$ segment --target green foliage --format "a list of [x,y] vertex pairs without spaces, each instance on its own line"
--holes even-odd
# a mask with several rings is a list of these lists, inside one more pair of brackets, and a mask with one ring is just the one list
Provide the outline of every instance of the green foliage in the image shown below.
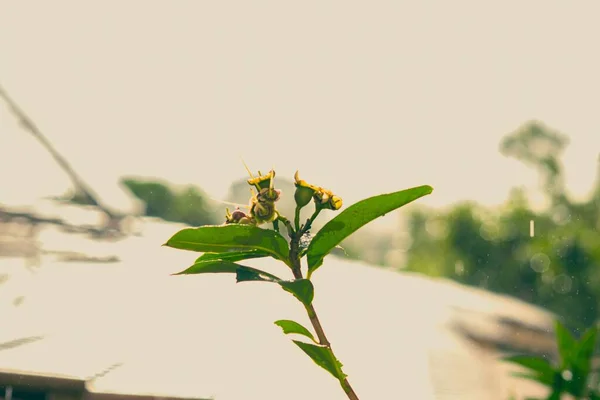
[[157,181],[146,181],[130,178],[124,178],[121,182],[131,193],[145,204],[145,215],[155,217],[161,218],[167,221],[185,223],[192,226],[212,225],[218,223],[207,196],[199,189],[189,186],[179,191],[174,191],[165,184]]
[[[539,211],[530,207],[522,191],[518,189],[513,190],[507,202],[500,209],[488,209],[473,203],[463,203],[446,210],[415,210],[409,217],[408,223],[412,244],[407,254],[406,269],[431,275],[449,277],[459,282],[510,295],[546,308],[559,315],[570,326],[582,329],[592,324],[599,318],[600,290],[600,190],[600,175],[589,199],[584,202],[573,202],[564,191],[560,156],[568,140],[537,122],[527,124],[503,141],[502,152],[532,166],[542,173],[543,190],[547,197],[548,208]],[[530,221],[534,221],[535,235],[530,237]]]
[[179,249],[200,252],[216,252],[237,251],[239,257],[239,251],[244,250],[264,252],[277,259],[283,261],[289,265],[288,252],[289,250],[287,241],[278,233],[272,230],[263,229],[250,225],[228,224],[230,225],[212,226],[205,226],[197,228],[188,228],[181,230],[171,237],[164,245]]
[[232,251],[225,253],[205,253],[196,259],[196,263],[204,261],[217,260],[225,260],[234,262],[243,260],[247,259],[267,257],[269,254],[268,252],[257,250],[250,251]]
[[283,289],[291,293],[306,306],[310,306],[314,297],[314,288],[312,282],[308,279],[297,279],[292,281],[280,282]]
[[592,364],[598,331],[596,326],[589,328],[578,341],[558,320],[555,324],[555,331],[560,360],[556,365],[544,358],[524,355],[517,355],[505,358],[505,361],[521,366],[528,372],[524,373],[515,373],[516,376],[536,381],[546,386],[551,390],[548,399],[560,399],[561,394],[566,393],[571,395],[576,399],[592,399],[600,397],[600,388],[597,383],[593,383],[592,370]]
[[275,321],[275,325],[280,326],[285,334],[297,334],[302,335],[312,340],[313,342],[318,343],[311,332],[306,328],[300,324],[294,321],[290,320],[279,320]]
[[275,282],[281,281],[281,279],[267,272],[234,263],[230,261],[216,260],[205,261],[197,262],[186,269],[173,275],[188,275],[208,273],[235,273],[238,282],[244,281],[257,280]]
[[360,201],[349,207],[327,223],[315,236],[308,247],[307,254],[307,261],[309,269],[309,277],[322,263],[324,257],[347,237],[371,221],[407,204],[419,198],[431,193],[433,189],[429,186],[422,186],[393,193],[376,196]]
[[307,343],[295,340],[292,341],[317,364],[329,372],[342,383],[347,375],[342,370],[342,364],[337,359],[329,347]]
[[[299,334],[311,339],[315,344],[293,340],[295,344],[317,364],[332,374],[339,382],[349,399],[358,400],[342,369],[342,365],[336,358],[326,337],[313,305],[314,287],[310,279],[311,273],[323,264],[323,258],[333,250],[340,247],[340,242],[372,220],[432,192],[432,187],[424,186],[368,198],[351,206],[327,223],[314,237],[311,242],[308,233],[314,221],[323,210],[338,211],[342,206],[342,199],[329,190],[308,183],[295,176],[295,200],[296,204],[293,223],[280,213],[276,206],[282,192],[274,187],[275,171],[270,171],[267,175],[251,176],[247,183],[257,190],[252,196],[248,213],[240,210],[226,211],[225,224],[218,226],[205,226],[183,229],[173,235],[164,245],[177,249],[204,252],[193,265],[176,275],[208,273],[235,273],[237,283],[251,281],[276,283],[296,297],[304,307],[318,337],[318,342],[309,330],[298,323],[290,320],[281,320],[274,322],[287,334]],[[241,265],[235,262],[270,256],[283,262],[291,269],[294,276],[294,280],[283,280],[267,272]],[[300,209],[309,204],[311,197],[314,204],[314,213],[303,225],[300,220]],[[301,258],[308,257],[309,272],[306,278],[302,277]],[[286,228],[289,242],[279,233],[280,225]],[[274,230],[259,228],[266,223],[272,223]]]

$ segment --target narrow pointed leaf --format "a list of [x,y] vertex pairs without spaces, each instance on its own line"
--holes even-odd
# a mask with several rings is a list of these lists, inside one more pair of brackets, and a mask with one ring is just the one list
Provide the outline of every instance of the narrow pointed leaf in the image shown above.
[[542,382],[549,385],[552,384],[556,370],[546,359],[540,357],[520,355],[513,356],[504,358],[505,361],[524,367],[535,374],[538,381]]
[[196,262],[208,261],[217,260],[223,260],[235,262],[240,261],[247,259],[266,257],[269,256],[269,253],[262,251],[256,251],[234,251],[218,253],[205,253],[196,259]]
[[546,377],[534,372],[515,372],[511,374],[512,376],[530,380],[533,381],[538,382],[544,385],[549,387],[553,384],[553,380],[548,380],[547,377]]
[[275,321],[275,325],[280,326],[285,334],[298,334],[310,338],[313,342],[317,343],[312,333],[306,328],[300,324],[294,321],[290,320],[279,320]]
[[230,225],[204,226],[197,228],[187,228],[178,232],[169,239],[164,245],[179,249],[202,252],[220,253],[230,251],[263,251],[275,258],[283,261],[289,265],[288,253],[289,251],[288,244],[284,237],[272,230],[262,229],[255,226],[248,225],[228,224]]
[[186,269],[180,272],[172,275],[187,275],[191,274],[212,273],[235,273],[239,265],[230,261],[216,260],[208,261],[198,262],[194,264]]
[[237,283],[251,281],[279,282],[282,280],[276,276],[261,270],[256,269],[244,266],[239,266],[236,270],[236,279]]
[[586,331],[577,343],[571,354],[571,359],[568,366],[571,370],[572,374],[572,379],[567,384],[567,391],[571,394],[577,397],[581,397],[585,393],[591,368],[591,363],[596,345],[597,331],[597,327],[593,326]]
[[584,370],[586,374],[590,371],[591,367],[591,360],[593,356],[596,346],[598,329],[597,326],[593,326],[586,331],[581,338],[578,343],[573,355],[574,360],[573,361],[575,365]]
[[[217,260],[212,261],[207,261],[197,262],[185,270],[172,275],[184,275],[208,273],[234,273],[239,276],[240,271],[247,276],[265,277],[261,280],[268,280],[272,282],[280,281],[280,278],[264,271],[241,265],[229,261]],[[250,280],[258,280],[260,279],[247,279]]]
[[311,281],[307,279],[300,279],[292,281],[283,281],[279,282],[282,288],[292,294],[305,305],[308,306],[312,303],[314,296],[314,288]]
[[295,340],[292,341],[309,356],[315,363],[331,373],[334,377],[340,381],[341,381],[347,377],[342,370],[342,365],[335,357],[329,348],[323,346],[310,344]]
[[559,321],[555,321],[555,331],[560,358],[563,363],[563,368],[565,368],[571,361],[573,353],[577,350],[577,344],[576,340],[566,327],[562,325]]
[[335,217],[326,223],[320,231],[315,235],[307,249],[307,260],[309,268],[309,275],[322,265],[325,256],[345,239],[361,227],[375,219],[388,213],[432,192],[434,190],[429,186],[421,186],[392,193],[379,195],[365,199],[354,204],[341,212]]
[[255,281],[274,283],[277,283],[284,290],[290,293],[306,306],[310,305],[314,296],[314,288],[311,282],[306,279],[295,280],[289,281],[283,280],[272,274],[256,269],[238,265],[235,271],[237,283]]

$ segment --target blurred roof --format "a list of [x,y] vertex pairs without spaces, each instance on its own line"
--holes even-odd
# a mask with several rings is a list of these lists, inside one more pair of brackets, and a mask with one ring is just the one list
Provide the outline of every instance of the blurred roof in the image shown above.
[[[315,367],[272,322],[278,319],[292,319],[310,325],[293,297],[272,285],[256,283],[236,284],[234,277],[219,275],[195,276],[168,276],[192,263],[197,254],[161,247],[162,242],[182,226],[143,218],[140,235],[118,240],[99,240],[44,226],[39,235],[40,267],[32,267],[24,257],[0,257],[0,274],[8,277],[1,286],[0,304],[3,326],[0,332],[0,374],[25,372],[34,375],[65,377],[85,381],[90,392],[197,398],[234,399],[301,399],[313,397],[342,400],[343,394],[330,375]],[[313,278],[316,288],[315,303],[328,334],[357,392],[366,398],[391,398],[389,393],[398,393],[398,382],[402,382],[402,394],[421,399],[505,399],[513,388],[516,394],[538,395],[540,388],[508,377],[506,367],[499,362],[499,346],[551,352],[552,315],[519,301],[443,280],[385,270],[331,256]],[[269,258],[246,263],[284,276],[288,272]],[[83,258],[64,257],[69,251],[92,255],[93,264]],[[298,380],[312,384],[298,387]]]

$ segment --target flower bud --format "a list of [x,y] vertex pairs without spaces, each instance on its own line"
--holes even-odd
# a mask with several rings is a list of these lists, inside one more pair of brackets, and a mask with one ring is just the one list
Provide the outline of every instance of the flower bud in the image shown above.
[[330,200],[329,203],[333,211],[334,210],[338,210],[342,207],[343,203],[341,197],[334,195],[333,195]]
[[326,189],[321,188],[315,193],[314,198],[317,206],[323,209],[338,210],[342,207],[343,203],[341,198],[339,196],[335,195],[330,191]]
[[259,224],[267,222],[271,222],[277,219],[278,215],[274,203],[270,202],[263,202],[255,201],[252,206],[250,212],[251,215]]
[[298,171],[294,174],[296,190],[294,196],[295,202],[300,209],[308,204],[315,194],[317,187],[309,184],[306,181],[299,179]]
[[258,203],[259,202],[273,202],[278,201],[281,195],[281,190],[268,188],[264,188],[266,189],[261,189],[257,196]]
[[275,172],[276,171],[272,170],[267,174],[265,175],[261,175],[259,170],[259,176],[256,178],[252,178],[248,180],[247,181],[248,184],[256,187],[259,192],[263,189],[267,189],[271,187],[271,182],[272,180],[275,176]]
[[243,211],[238,208],[231,213],[230,213],[229,209],[226,209],[226,219],[225,224],[253,224],[254,222],[252,218]]

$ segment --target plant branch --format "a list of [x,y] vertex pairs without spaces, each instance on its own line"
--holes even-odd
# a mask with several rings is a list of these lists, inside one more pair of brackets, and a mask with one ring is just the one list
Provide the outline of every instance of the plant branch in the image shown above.
[[[299,241],[302,235],[307,229],[305,229],[307,225],[310,229],[310,224],[321,210],[317,209],[305,227],[303,227],[299,235],[295,235],[291,240],[290,253],[290,259],[292,263],[292,269],[295,279],[303,279],[301,268],[301,259],[299,253]],[[305,307],[309,318],[318,338],[319,344],[327,348],[334,354],[331,344],[326,335],[313,305],[311,304]],[[340,383],[349,400],[360,400],[349,383],[347,378],[344,378]]]
[[59,165],[68,175],[76,189],[86,196],[90,202],[101,210],[111,219],[116,218],[115,214],[99,201],[97,194],[91,189],[73,169],[67,161],[52,145],[49,140],[45,137],[37,126],[30,117],[25,114],[25,113],[0,85],[0,95],[6,102],[10,110],[17,118],[23,127],[31,133],[51,155]]
[[312,215],[303,226],[300,232],[301,232],[299,236],[301,236],[305,233],[311,228],[312,224],[319,214],[321,212],[322,208],[317,206],[313,214]]
[[300,214],[301,208],[298,206],[296,206],[295,211],[295,219],[294,217],[295,228],[296,232],[300,232]]

